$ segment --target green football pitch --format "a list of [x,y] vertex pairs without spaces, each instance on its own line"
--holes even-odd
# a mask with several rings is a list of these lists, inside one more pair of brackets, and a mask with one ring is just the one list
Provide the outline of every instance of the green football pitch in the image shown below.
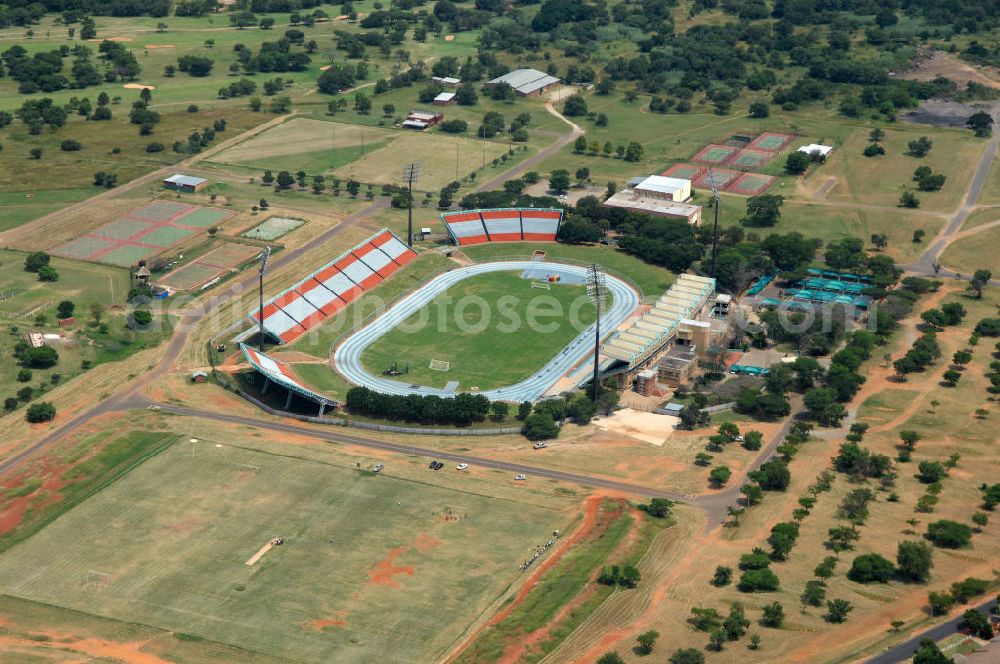
[[[520,563],[557,528],[565,529],[567,516],[557,501],[532,491],[511,492],[488,477],[453,473],[423,477],[427,460],[389,459],[381,476],[355,467],[355,459],[326,448],[278,443],[251,436],[213,440],[203,431],[204,440],[188,445],[187,436],[65,514],[26,541],[0,555],[0,594],[173,631],[187,637],[240,645],[247,650],[303,662],[359,663],[396,661],[431,662],[444,655],[469,625],[518,578]],[[283,537],[284,544],[270,548],[252,564],[247,563],[274,537]]]
[[[583,285],[551,284],[548,290],[535,287],[518,272],[495,272],[469,278],[451,287],[429,304],[368,347],[362,355],[362,364],[373,373],[381,373],[395,363],[402,369],[409,365],[409,373],[400,378],[408,382],[442,389],[450,381],[458,381],[460,391],[476,387],[483,390],[515,384],[536,372],[594,320],[594,310]],[[447,371],[430,369],[431,359],[450,363]]]

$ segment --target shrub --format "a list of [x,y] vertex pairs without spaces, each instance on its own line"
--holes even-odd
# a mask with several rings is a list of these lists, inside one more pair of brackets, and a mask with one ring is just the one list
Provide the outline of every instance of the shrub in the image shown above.
[[26,412],[26,418],[28,422],[35,423],[49,421],[55,418],[56,414],[56,409],[50,402],[39,402],[29,406]]
[[926,538],[936,545],[943,548],[960,548],[968,545],[972,535],[972,531],[971,527],[965,524],[948,520],[941,520],[930,524],[929,523]]
[[738,584],[738,589],[743,592],[772,592],[777,590],[779,586],[779,580],[776,574],[768,568],[762,569],[750,570],[743,573]]
[[896,560],[898,574],[905,579],[917,582],[926,582],[930,576],[930,570],[933,566],[932,555],[932,548],[925,543],[912,541],[903,541],[898,543]]
[[869,583],[875,581],[882,583],[888,582],[894,573],[894,567],[890,561],[878,554],[865,554],[855,558],[847,575],[850,580],[860,583]]
[[559,431],[559,427],[549,413],[541,412],[527,416],[524,421],[523,434],[528,440],[537,441],[551,439],[558,437]]
[[61,141],[60,148],[62,151],[69,152],[77,151],[81,150],[82,146],[80,142],[72,139],[69,139]]
[[161,142],[149,142],[145,147],[145,151],[148,153],[155,153],[164,151],[164,146]]

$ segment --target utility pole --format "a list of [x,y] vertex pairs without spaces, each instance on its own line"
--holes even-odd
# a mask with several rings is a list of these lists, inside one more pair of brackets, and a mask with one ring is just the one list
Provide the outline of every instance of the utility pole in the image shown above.
[[264,276],[271,251],[271,247],[267,245],[262,253],[260,261],[259,274],[259,343],[258,345],[260,353],[264,353],[264,309],[263,290]]
[[420,170],[420,164],[416,162],[405,165],[401,179],[407,184],[408,190],[408,202],[407,206],[408,214],[408,230],[406,242],[408,247],[412,248],[412,239],[413,235],[412,228],[412,216],[413,194],[412,196],[413,183],[419,178]]
[[599,367],[600,331],[601,307],[606,298],[606,278],[603,267],[595,263],[587,267],[587,291],[596,308],[595,332],[593,363],[593,377],[592,382],[593,386],[592,397],[595,404],[597,403],[600,391],[600,371]]
[[708,182],[711,188],[714,205],[714,222],[712,239],[711,268],[711,278],[716,279],[716,261],[720,199],[717,185],[715,181],[713,172],[710,167],[708,170]]

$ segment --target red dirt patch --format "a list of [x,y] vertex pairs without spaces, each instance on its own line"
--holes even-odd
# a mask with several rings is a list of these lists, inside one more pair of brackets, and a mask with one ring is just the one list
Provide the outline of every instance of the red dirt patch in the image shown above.
[[429,552],[441,545],[440,541],[432,536],[422,533],[415,538],[413,545],[419,552]]
[[71,466],[67,464],[61,464],[50,458],[42,458],[37,466],[7,482],[4,486],[21,487],[28,479],[42,477],[42,485],[30,493],[11,500],[5,503],[0,510],[0,535],[10,532],[18,526],[29,508],[40,510],[61,500],[63,496],[58,492],[69,483],[61,478]]
[[316,619],[308,623],[308,627],[314,630],[321,631],[328,628],[335,627],[344,627],[347,625],[343,612],[336,611],[338,612],[333,612],[333,617],[330,618]]
[[397,558],[407,551],[407,547],[401,546],[390,550],[385,559],[376,563],[368,573],[372,584],[393,588],[397,588],[401,587],[399,582],[394,579],[395,576],[404,574],[410,576],[414,576],[414,570],[412,566],[396,566],[394,563]]

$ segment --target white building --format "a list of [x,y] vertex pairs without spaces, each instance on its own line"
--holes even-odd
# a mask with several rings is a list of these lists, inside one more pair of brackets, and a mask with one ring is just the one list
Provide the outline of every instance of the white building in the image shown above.
[[691,198],[691,180],[654,175],[643,178],[635,178],[629,181],[625,190],[617,193],[604,202],[604,206],[631,210],[656,216],[682,218],[686,219],[689,223],[696,224],[700,222],[702,207],[687,203]]
[[810,144],[798,148],[797,152],[805,153],[815,158],[825,159],[833,150],[833,147],[819,144]]

